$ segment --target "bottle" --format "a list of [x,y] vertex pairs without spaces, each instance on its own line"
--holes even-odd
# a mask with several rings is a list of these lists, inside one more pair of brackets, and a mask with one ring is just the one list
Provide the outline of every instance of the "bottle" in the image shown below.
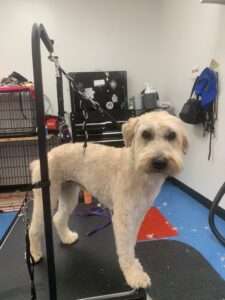
[[153,110],[157,108],[158,107],[157,102],[159,100],[159,96],[157,91],[147,83],[146,82],[144,91],[142,93],[142,101],[143,107],[146,111],[151,110]]
[[135,97],[131,97],[130,99],[129,97],[128,104],[128,109],[130,110],[134,110],[135,108]]

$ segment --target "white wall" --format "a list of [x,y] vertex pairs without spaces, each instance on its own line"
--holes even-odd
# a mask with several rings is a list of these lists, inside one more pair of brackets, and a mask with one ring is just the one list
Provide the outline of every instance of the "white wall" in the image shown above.
[[[0,2],[0,20],[1,36],[0,59],[0,79],[15,70],[32,79],[31,44],[31,27],[34,22],[45,24],[51,37],[56,40],[55,49],[60,58],[62,64],[66,70],[71,71],[116,70],[128,70],[128,88],[129,96],[138,95],[142,89],[146,80],[154,82],[156,65],[155,60],[159,38],[157,33],[159,14],[159,2],[152,0],[115,0],[111,1],[103,0],[24,0],[18,1],[10,0]],[[54,67],[47,61],[45,53],[43,56],[45,91],[56,105],[56,96],[54,80]],[[69,97],[66,96],[66,109],[69,109]],[[68,86],[65,91],[68,92]]]
[[[160,91],[164,98],[169,98],[176,104],[177,112],[179,112],[183,104],[189,96],[193,81],[191,74],[192,67],[199,66],[200,69],[209,65],[211,59],[215,58],[220,64],[219,72],[220,76],[219,118],[216,128],[216,137],[214,141],[213,158],[210,162],[207,161],[208,149],[208,138],[202,138],[202,129],[191,126],[187,126],[190,138],[190,150],[186,160],[185,168],[180,178],[185,183],[212,200],[217,190],[225,180],[225,75],[225,6],[220,5],[200,4],[198,0],[162,0],[162,41],[160,53],[161,53],[161,74]],[[223,201],[223,207],[225,207],[225,198]]]
[[[0,20],[1,36],[0,59],[0,79],[15,70],[32,79],[32,70],[30,36],[33,22],[44,23],[50,34],[56,41],[55,49],[64,67],[69,71],[110,70],[124,69],[128,71],[128,86],[129,96],[137,95],[143,87],[144,82],[148,81],[158,88],[163,100],[171,100],[179,112],[190,91],[192,85],[191,70],[193,66],[206,67],[213,57],[220,63],[220,74],[221,88],[219,108],[219,119],[216,130],[217,135],[214,141],[213,161],[207,162],[208,144],[208,139],[201,136],[201,130],[188,126],[191,144],[184,171],[180,178],[187,184],[209,198],[213,198],[219,187],[225,179],[225,140],[224,136],[225,122],[225,36],[224,32],[225,24],[225,6],[202,4],[197,0],[115,0],[111,1],[103,0],[22,0],[18,1],[8,0],[0,3]],[[56,101],[54,77],[54,66],[47,62],[46,55],[43,56],[45,92],[49,95],[54,104],[56,112]],[[66,86],[66,109],[69,110],[68,88]]]

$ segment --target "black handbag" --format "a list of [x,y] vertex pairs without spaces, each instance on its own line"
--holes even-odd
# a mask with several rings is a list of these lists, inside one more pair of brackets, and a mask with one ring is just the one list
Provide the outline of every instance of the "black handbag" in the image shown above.
[[190,97],[184,105],[179,115],[182,121],[186,122],[186,123],[195,125],[198,124],[204,123],[205,115],[204,109],[202,108],[201,103],[198,96],[195,99],[193,96],[195,89],[195,87],[198,81],[198,79],[197,77],[193,86]]

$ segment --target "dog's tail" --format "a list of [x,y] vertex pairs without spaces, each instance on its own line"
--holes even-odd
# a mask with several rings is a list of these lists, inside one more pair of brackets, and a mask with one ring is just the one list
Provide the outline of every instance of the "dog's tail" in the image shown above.
[[32,181],[33,184],[38,183],[36,182],[40,181],[40,162],[39,160],[35,160],[31,162],[30,165],[30,169]]
[[31,162],[30,165],[30,171],[32,172],[37,166],[39,162],[39,160],[35,160]]

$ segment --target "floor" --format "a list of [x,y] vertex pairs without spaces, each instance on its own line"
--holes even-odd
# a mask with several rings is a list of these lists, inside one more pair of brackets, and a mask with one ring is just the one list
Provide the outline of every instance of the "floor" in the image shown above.
[[[201,254],[221,276],[225,281],[225,249],[217,240],[211,232],[208,223],[208,209],[203,206],[190,196],[185,193],[176,186],[170,183],[166,183],[163,188],[155,203],[155,205],[174,227],[178,230],[178,234],[174,237],[169,238],[171,239],[183,242],[191,246],[201,253]],[[219,218],[216,218],[216,223],[221,232],[225,237],[225,221]]]
[[3,242],[15,220],[17,216],[17,212],[4,212],[0,213],[0,249]]

